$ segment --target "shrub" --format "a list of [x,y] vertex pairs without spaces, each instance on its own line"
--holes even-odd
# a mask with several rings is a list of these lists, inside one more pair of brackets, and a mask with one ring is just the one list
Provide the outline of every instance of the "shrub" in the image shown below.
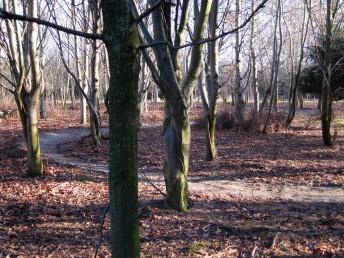
[[[262,130],[263,125],[265,121],[265,117],[260,116],[253,111],[246,112],[243,123],[241,125],[237,120],[233,111],[227,109],[223,109],[218,112],[217,116],[216,129],[219,130],[225,130],[232,129],[240,131],[251,132],[257,132]],[[271,114],[269,126],[269,130],[278,131],[283,127],[284,120],[285,118],[283,112],[276,112]],[[205,124],[204,115],[200,115],[194,120],[193,125],[194,128],[199,130],[205,128]]]

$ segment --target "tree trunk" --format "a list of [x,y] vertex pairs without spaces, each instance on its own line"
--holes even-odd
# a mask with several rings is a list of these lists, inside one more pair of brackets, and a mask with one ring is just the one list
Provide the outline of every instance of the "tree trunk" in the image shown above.
[[332,27],[333,23],[332,18],[333,13],[332,12],[332,5],[331,0],[327,0],[327,7],[326,30],[326,38],[325,53],[324,68],[322,86],[322,97],[321,101],[322,105],[321,115],[322,133],[323,141],[326,146],[332,146],[333,144],[330,130],[331,126],[332,105],[331,94],[331,69],[332,71],[330,55],[332,40]]
[[[92,60],[91,73],[92,77],[91,90],[91,100],[94,110],[96,114],[90,110],[90,122],[92,141],[93,146],[97,146],[100,144],[101,136],[100,127],[99,104],[99,88],[100,90],[99,83],[99,64],[100,60],[99,51],[99,43],[96,39],[92,43]],[[90,1],[90,5],[92,6],[93,28],[93,33],[98,33],[98,28],[100,16],[98,2],[96,1]]]
[[105,40],[109,58],[109,67],[111,76],[108,94],[109,120],[109,181],[110,203],[111,229],[111,243],[112,257],[121,258],[135,258],[140,256],[139,232],[138,217],[138,175],[137,142],[138,120],[138,87],[140,63],[139,52],[138,48],[139,44],[137,24],[132,15],[130,1],[124,0],[103,0],[102,5],[104,24],[104,34],[108,35],[112,40]]
[[[209,72],[209,76],[207,80],[208,98],[208,107],[206,117],[206,130],[207,150],[206,157],[208,161],[212,161],[216,159],[217,155],[215,140],[215,132],[217,109],[218,92],[220,87],[219,83],[218,66],[218,56],[219,50],[218,41],[213,41],[208,44],[208,58]],[[219,1],[215,0],[212,3],[212,8],[209,17],[209,28],[210,36],[214,38],[218,36],[218,15]]]
[[25,120],[27,130],[26,134],[26,138],[28,165],[28,175],[32,177],[41,176],[43,173],[43,164],[41,156],[40,142],[39,137],[37,104],[30,103],[28,107],[28,112],[26,115],[26,122]]
[[[81,93],[80,94],[80,124],[82,125],[86,125],[87,123],[87,103],[85,99]],[[89,90],[84,89],[87,94],[87,92]]]
[[[234,90],[235,96],[235,112],[236,120],[237,118],[239,124],[242,125],[244,120],[244,111],[245,105],[243,97],[244,90],[241,83],[240,61],[240,51],[241,45],[240,30],[237,30],[235,34],[236,34],[235,51],[235,86]],[[235,21],[236,27],[239,27],[240,19],[241,4],[241,0],[236,0],[236,12]]]
[[304,108],[304,99],[303,94],[299,91],[297,92],[298,106],[301,110],[302,109]]
[[[216,106],[217,102],[215,102],[213,106],[212,104],[212,109],[210,109],[209,104],[208,95],[205,86],[203,86],[203,73],[201,73],[199,79],[198,86],[201,96],[203,108],[205,124],[206,148],[207,146],[206,154],[206,158],[208,161],[212,161],[216,159],[217,153],[215,141],[215,136],[216,114]],[[210,82],[207,82],[207,87],[209,83]],[[207,81],[210,79],[208,77]]]
[[276,86],[275,86],[276,88],[274,94],[273,107],[274,105],[274,111],[277,112],[279,111],[278,103],[279,101],[279,86],[278,82],[276,82]]
[[[190,100],[198,77],[201,69],[202,53],[202,49],[200,45],[196,45],[192,46],[189,64],[184,78],[181,78],[178,73],[179,62],[178,57],[179,50],[170,51],[169,47],[165,45],[158,45],[154,47],[154,53],[157,61],[159,72],[158,72],[148,54],[144,50],[144,55],[156,83],[160,88],[165,98],[165,111],[164,130],[163,134],[166,152],[165,177],[168,203],[175,209],[179,211],[184,211],[188,208],[187,197],[187,179],[189,163],[190,139],[190,126],[187,112],[190,105]],[[171,23],[167,22],[171,16],[171,7],[170,3],[166,2],[160,8],[156,8],[152,13],[152,20],[155,40],[160,41],[169,41],[171,44]],[[211,7],[211,1],[206,0],[201,2],[200,13],[196,19],[193,35],[193,40],[197,41],[201,40],[206,21],[209,15]],[[187,9],[189,1],[183,3],[183,9],[179,26],[182,32],[185,30],[187,22],[183,19],[187,17]],[[185,43],[176,41],[176,46]]]
[[[38,28],[38,24],[30,23],[28,27],[29,29],[29,55],[31,63],[32,82],[31,89],[29,94],[22,94],[24,98],[23,102],[25,107],[26,123],[26,135],[28,155],[28,175],[34,177],[39,176],[43,174],[43,164],[41,156],[40,143],[39,137],[38,122],[38,115],[39,99],[41,91],[41,72],[39,59],[39,55],[37,50]],[[37,11],[38,5],[37,0],[31,0],[28,6],[29,14],[33,17],[37,17]]]
[[[282,35],[281,18],[282,13],[281,12],[281,0],[277,0],[276,12],[274,32],[273,49],[273,58],[271,70],[270,83],[269,89],[270,91],[270,101],[267,114],[265,120],[264,125],[262,131],[262,133],[266,133],[270,118],[272,107],[275,97],[277,97],[279,68],[280,64],[280,57],[282,49],[283,41]],[[262,113],[264,106],[267,96],[268,95],[266,95],[263,100],[261,110]],[[279,31],[279,33],[277,33],[277,32],[277,27]],[[265,93],[268,94],[268,92]]]
[[45,119],[47,118],[46,105],[46,91],[47,90],[43,89],[40,96],[40,117],[41,119]]
[[168,203],[175,209],[179,211],[186,211],[188,207],[187,194],[187,180],[189,164],[189,156],[191,137],[190,126],[186,108],[181,104],[178,106],[171,107],[166,103],[165,112],[164,129],[163,136],[166,155],[166,162],[164,172]]
[[212,161],[216,159],[217,155],[217,150],[215,140],[216,119],[216,112],[210,110],[206,117],[206,139],[207,147],[206,158],[208,161]]

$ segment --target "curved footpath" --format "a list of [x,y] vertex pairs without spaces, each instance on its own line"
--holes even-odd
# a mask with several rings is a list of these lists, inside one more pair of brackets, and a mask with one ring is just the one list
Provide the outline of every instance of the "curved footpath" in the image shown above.
[[[216,180],[203,179],[200,177],[195,177],[189,176],[189,189],[194,192],[205,193],[223,194],[231,196],[236,196],[244,198],[255,198],[265,200],[286,200],[298,202],[327,202],[344,203],[344,187],[317,187],[303,186],[271,185],[264,183],[255,184],[242,180],[238,181]],[[108,166],[101,164],[96,164],[81,160],[73,157],[69,157],[63,153],[59,152],[59,146],[68,142],[77,141],[90,134],[89,129],[85,128],[71,128],[69,129],[64,129],[54,132],[50,132],[42,133],[40,137],[43,156],[47,159],[65,165],[75,166],[82,169],[105,173],[108,173]],[[162,188],[164,183],[163,175],[159,176],[155,174],[145,174],[151,181]],[[139,173],[140,180],[145,180],[144,176]],[[108,133],[108,130],[104,129],[103,133]],[[151,125],[143,125],[144,128]]]

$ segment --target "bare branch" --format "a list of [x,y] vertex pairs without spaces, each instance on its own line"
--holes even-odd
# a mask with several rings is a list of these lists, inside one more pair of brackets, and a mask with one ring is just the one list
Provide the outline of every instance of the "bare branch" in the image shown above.
[[8,91],[13,94],[14,94],[16,93],[12,90],[8,88],[2,84],[0,84],[0,87]]
[[174,46],[170,43],[172,42],[164,41],[159,41],[153,42],[149,44],[143,45],[140,46],[140,49],[150,48],[154,47],[158,45],[166,45],[175,50],[181,49],[192,46],[205,44],[211,42],[217,41],[217,40],[225,37],[231,34],[233,34],[245,27],[250,21],[259,11],[265,7],[265,4],[270,0],[263,0],[251,14],[241,25],[231,30],[222,33],[215,37],[203,39],[198,41],[192,42],[179,46]]
[[159,0],[150,7],[136,18],[135,17],[136,21],[137,24],[141,22],[142,20],[148,16],[157,8],[165,1],[163,0]]
[[16,86],[5,74],[0,71],[0,76],[4,78],[11,86],[16,87]]
[[3,9],[0,9],[0,19],[5,19],[11,20],[24,21],[36,23],[40,25],[42,25],[70,34],[90,39],[97,40],[104,40],[108,38],[104,35],[92,33],[88,33],[71,29],[48,21],[33,17],[8,12]]

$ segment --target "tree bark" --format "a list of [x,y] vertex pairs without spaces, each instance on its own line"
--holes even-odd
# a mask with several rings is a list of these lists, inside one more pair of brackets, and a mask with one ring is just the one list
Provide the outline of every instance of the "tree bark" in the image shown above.
[[[153,48],[160,72],[160,76],[154,76],[156,82],[165,96],[165,107],[164,130],[163,136],[165,145],[166,158],[165,171],[164,169],[167,196],[167,200],[171,207],[179,211],[184,211],[188,208],[187,195],[187,179],[189,164],[190,138],[190,127],[188,113],[188,109],[190,102],[190,98],[201,69],[202,49],[200,45],[192,46],[190,62],[185,76],[182,79],[179,74],[178,56],[178,51],[171,52],[168,46],[164,45],[159,45]],[[165,22],[167,13],[168,7],[163,7],[153,12],[152,17],[155,40],[160,41],[165,41],[170,40],[170,29]],[[200,13],[196,19],[193,39],[197,41],[201,39],[207,18],[208,18],[211,7],[211,1],[205,0],[201,2]],[[156,70],[151,72],[156,75]],[[177,44],[182,44],[182,41]]]
[[331,69],[332,71],[331,62],[331,58],[330,56],[332,40],[332,27],[333,23],[332,18],[333,13],[332,12],[332,0],[327,0],[327,4],[326,27],[326,36],[325,51],[324,68],[322,86],[322,96],[321,100],[322,106],[321,115],[322,133],[323,141],[326,146],[332,146],[333,144],[330,130],[331,128],[332,103],[331,94]]
[[[207,148],[206,155],[206,160],[211,161],[216,160],[217,154],[215,139],[215,134],[216,118],[217,108],[218,92],[220,87],[218,79],[219,78],[218,73],[218,41],[213,41],[208,44],[206,71],[207,76],[206,77],[207,86],[206,88],[206,93],[201,85],[200,89],[201,93],[204,112],[206,126],[205,130],[206,136],[206,144]],[[217,22],[218,12],[218,0],[214,0],[212,3],[212,8],[210,13],[209,18],[208,24],[210,37],[215,38],[218,34],[218,26]]]
[[[252,78],[251,87],[253,98],[253,105],[254,105],[253,109],[256,114],[258,113],[259,109],[259,97],[258,82],[257,75],[256,58],[256,54],[253,39],[254,39],[255,31],[255,17],[252,17],[251,26],[250,45],[251,58],[252,72]],[[254,5],[254,1],[252,1],[251,6],[251,11],[253,14],[255,3]]]
[[[283,41],[282,36],[281,13],[282,15],[281,6],[281,0],[277,0],[276,12],[275,23],[274,33],[273,48],[273,58],[271,71],[270,84],[269,88],[270,92],[270,101],[267,114],[265,120],[264,125],[262,130],[262,134],[267,132],[267,128],[270,118],[272,107],[274,100],[277,96],[278,84],[278,79],[280,63],[280,57],[282,49]],[[265,101],[265,95],[262,105],[261,112]],[[277,32],[277,27],[279,32],[278,34]]]
[[[235,100],[235,114],[236,118],[238,121],[239,125],[243,125],[244,119],[245,105],[243,96],[244,90],[241,83],[240,61],[240,50],[241,46],[240,39],[240,30],[237,30],[235,37],[235,84],[234,88]],[[235,23],[236,27],[239,27],[240,20],[241,4],[241,0],[236,0],[236,4]]]
[[191,136],[189,120],[186,107],[182,104],[170,106],[169,104],[166,104],[165,112],[164,129],[163,135],[166,158],[164,173],[168,203],[175,209],[179,211],[184,211],[188,209],[187,191],[188,189],[187,180],[189,165],[189,157]]
[[138,163],[137,154],[138,108],[138,91],[139,71],[140,67],[138,30],[137,25],[132,15],[131,6],[128,0],[102,0],[102,6],[104,21],[104,34],[110,36],[112,40],[106,40],[105,42],[108,52],[109,62],[109,66],[111,77],[108,93],[109,121],[109,181],[110,203],[111,229],[111,243],[112,257],[121,258],[135,258],[140,256],[139,251],[138,196]]
[[[90,97],[93,108],[96,114],[90,110],[90,122],[92,141],[93,146],[97,146],[100,144],[101,136],[100,127],[99,104],[99,88],[100,90],[99,83],[99,64],[100,60],[99,51],[99,43],[96,39],[92,43],[92,52],[91,73],[92,77],[91,84],[91,95]],[[93,33],[98,33],[99,22],[100,18],[100,8],[97,1],[88,1],[91,6],[92,15],[93,29]]]

